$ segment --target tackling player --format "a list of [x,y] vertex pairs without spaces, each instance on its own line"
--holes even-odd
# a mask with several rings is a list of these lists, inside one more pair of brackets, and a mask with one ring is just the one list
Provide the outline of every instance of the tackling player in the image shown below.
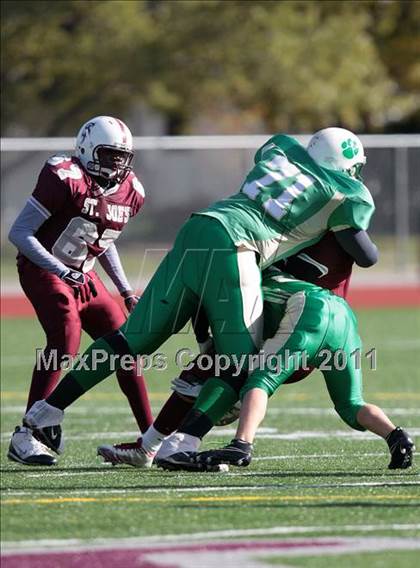
[[[174,247],[164,259],[125,325],[91,345],[84,355],[89,370],[74,370],[65,377],[46,401],[36,403],[25,418],[39,428],[58,424],[63,418],[63,410],[92,387],[110,374],[110,358],[91,369],[96,350],[105,350],[110,356],[130,354],[151,354],[170,336],[180,330],[196,312],[197,304],[204,308],[209,320],[217,353],[239,357],[257,352],[261,343],[262,331],[262,309],[261,270],[319,241],[329,229],[335,232],[337,240],[350,253],[372,244],[366,232],[374,207],[371,195],[359,178],[360,171],[366,160],[361,142],[352,132],[338,128],[328,128],[315,134],[306,149],[291,137],[275,135],[256,153],[255,164],[238,193],[192,216],[179,232]],[[213,424],[214,415],[223,415],[237,398],[244,377],[209,379],[203,388],[194,409],[195,428],[201,430]]]
[[[83,125],[77,136],[74,156],[54,156],[48,160],[41,171],[35,189],[10,230],[9,239],[18,249],[17,263],[21,286],[34,308],[46,335],[47,345],[33,372],[27,407],[48,396],[57,384],[60,374],[60,364],[65,356],[74,356],[78,353],[82,329],[95,339],[120,328],[126,320],[123,310],[110,294],[93,268],[96,257],[123,297],[127,311],[132,312],[138,300],[127,279],[116,248],[115,243],[128,221],[138,213],[144,202],[144,188],[132,170],[131,162],[133,157],[131,132],[120,119],[99,115]],[[25,425],[16,427],[11,441],[7,457],[23,464],[53,465],[56,461],[41,442],[40,434]],[[116,372],[120,388],[127,397],[140,429],[144,432],[153,420],[144,379],[136,370],[124,371],[120,369]],[[60,449],[59,434],[55,442]]]
[[[173,432],[179,429],[192,407],[205,381],[215,375],[213,368],[203,371],[196,362],[192,369],[183,371],[172,383],[173,392],[160,411],[153,424],[135,443],[105,444],[98,447],[98,453],[105,461],[114,464],[126,464],[138,467],[150,467],[154,459],[157,463],[175,453],[197,450],[200,439],[181,431],[173,436]],[[315,283],[322,287],[330,290],[342,297],[346,297],[349,285],[354,262],[352,257],[344,251],[335,238],[333,232],[328,232],[318,243],[289,258],[281,264],[281,268],[300,279]],[[212,341],[208,333],[208,323],[203,312],[199,318],[200,326],[196,325],[195,331],[197,342],[202,346]],[[226,425],[239,417],[239,408],[237,404],[215,425]],[[284,383],[291,383],[299,381],[310,375],[311,370],[296,370]],[[168,461],[167,466],[171,465]]]

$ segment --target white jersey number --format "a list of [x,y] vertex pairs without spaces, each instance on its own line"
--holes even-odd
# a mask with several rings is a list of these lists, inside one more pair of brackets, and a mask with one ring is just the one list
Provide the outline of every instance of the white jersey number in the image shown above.
[[96,258],[92,258],[86,261],[88,254],[88,244],[94,244],[97,240],[97,245],[101,248],[105,250],[117,239],[121,232],[113,229],[105,229],[100,238],[98,233],[96,224],[81,217],[74,217],[69,223],[52,247],[52,252],[55,257],[66,264],[82,270],[86,272],[92,269]]
[[284,156],[276,156],[266,165],[272,170],[259,179],[245,183],[242,190],[250,199],[255,200],[261,195],[262,189],[267,187],[274,183],[278,186],[284,186],[283,192],[276,198],[268,198],[266,201],[262,202],[262,206],[269,215],[278,221],[287,213],[289,204],[310,186],[312,186],[315,180],[312,176],[303,173]]

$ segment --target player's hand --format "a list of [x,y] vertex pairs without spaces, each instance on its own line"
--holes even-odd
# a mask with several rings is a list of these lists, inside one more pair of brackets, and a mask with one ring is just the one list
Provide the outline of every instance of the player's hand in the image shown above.
[[128,290],[130,291],[126,291],[121,294],[124,299],[125,306],[129,314],[130,313],[134,310],[134,309],[138,302],[139,298],[140,297],[133,292],[134,291]]
[[82,272],[74,270],[69,270],[65,272],[60,275],[61,280],[62,280],[70,286],[73,287],[79,287],[85,285],[86,281],[86,276]]
[[73,288],[74,297],[84,303],[88,302],[92,297],[96,297],[98,294],[94,283],[90,276],[79,271],[74,270],[70,270],[61,276],[61,279]]

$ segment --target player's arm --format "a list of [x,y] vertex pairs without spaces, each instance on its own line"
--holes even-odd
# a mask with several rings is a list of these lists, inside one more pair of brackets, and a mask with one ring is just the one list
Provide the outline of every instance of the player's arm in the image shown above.
[[346,252],[353,258],[358,266],[363,267],[369,267],[374,265],[378,260],[378,250],[376,246],[370,238],[367,231],[352,228],[348,228],[343,230],[334,232],[334,234],[337,241],[344,250]]
[[50,253],[46,249],[39,241],[35,235],[41,225],[52,215],[47,209],[32,196],[26,204],[16,219],[11,228],[8,237],[11,243],[15,245],[19,252],[39,267],[59,276],[62,277],[70,271],[62,262],[57,259]]
[[101,265],[116,287],[120,294],[123,298],[128,311],[131,312],[137,303],[138,299],[137,295],[133,291],[127,278],[118,252],[114,242],[112,243],[105,252],[101,254],[98,258]]

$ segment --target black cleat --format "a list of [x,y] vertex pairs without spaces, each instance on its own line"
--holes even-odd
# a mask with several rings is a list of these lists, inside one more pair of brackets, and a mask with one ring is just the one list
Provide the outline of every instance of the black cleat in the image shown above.
[[415,450],[415,446],[413,441],[409,436],[401,427],[398,427],[387,436],[386,440],[388,444],[391,455],[391,460],[388,466],[389,469],[407,469],[412,465],[413,453]]
[[60,425],[55,425],[36,429],[33,430],[33,434],[39,441],[57,454],[61,454],[64,448],[64,440],[62,434],[62,429]]
[[197,452],[179,452],[163,458],[155,458],[154,464],[165,470],[172,471],[182,471],[205,472],[228,472],[228,466],[224,464],[221,465],[217,464],[211,464],[199,463],[194,460]]
[[238,439],[233,439],[228,445],[221,449],[200,452],[195,455],[195,461],[204,465],[228,464],[236,466],[245,467],[251,463],[252,457],[252,444]]

